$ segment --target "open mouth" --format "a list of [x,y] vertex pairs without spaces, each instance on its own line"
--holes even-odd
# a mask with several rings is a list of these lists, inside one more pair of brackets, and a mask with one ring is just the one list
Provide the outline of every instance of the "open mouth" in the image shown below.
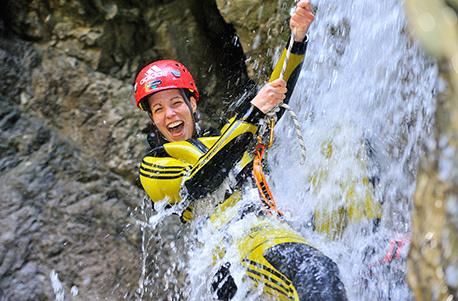
[[167,127],[167,128],[171,133],[172,135],[176,135],[181,133],[183,131],[184,127],[184,122],[182,121],[177,121],[170,123]]

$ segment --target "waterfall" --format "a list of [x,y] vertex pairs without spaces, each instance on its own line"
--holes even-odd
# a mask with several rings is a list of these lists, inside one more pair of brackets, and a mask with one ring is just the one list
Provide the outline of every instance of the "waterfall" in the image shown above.
[[[402,2],[397,0],[373,1],[358,0],[342,1],[319,0],[315,4],[317,8],[315,21],[309,31],[310,40],[303,68],[290,104],[299,115],[307,147],[307,159],[304,165],[300,165],[300,149],[295,137],[292,123],[286,115],[277,125],[275,147],[269,152],[270,180],[280,209],[287,212],[289,221],[310,241],[338,263],[350,300],[408,300],[412,298],[406,283],[406,261],[401,259],[388,264],[379,262],[389,250],[389,239],[403,239],[408,242],[411,210],[418,162],[423,146],[428,144],[434,120],[435,98],[438,75],[437,67],[408,37]],[[321,235],[314,232],[313,217],[326,216],[333,218],[352,207],[364,207],[367,200],[380,205],[381,219],[376,224],[370,219],[343,218],[345,226],[335,224],[337,235]],[[404,258],[408,250],[405,246],[401,251]]]

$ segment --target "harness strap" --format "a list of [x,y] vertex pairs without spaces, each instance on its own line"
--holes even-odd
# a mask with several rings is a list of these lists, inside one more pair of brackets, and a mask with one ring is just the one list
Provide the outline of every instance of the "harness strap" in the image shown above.
[[271,191],[265,178],[262,166],[262,161],[265,151],[266,147],[267,146],[261,143],[258,143],[255,149],[255,156],[253,162],[253,175],[260,195],[261,201],[271,213],[274,212],[280,216],[283,216],[283,213],[277,209],[276,203]]

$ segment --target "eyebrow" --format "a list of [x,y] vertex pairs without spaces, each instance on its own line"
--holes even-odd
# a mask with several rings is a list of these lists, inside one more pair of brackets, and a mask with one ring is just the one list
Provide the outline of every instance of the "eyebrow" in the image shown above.
[[[180,96],[178,95],[176,96],[175,96],[169,99],[168,101],[171,101],[177,98],[180,99],[184,99]],[[150,106],[153,108],[157,106],[161,106],[163,105],[159,102],[157,103],[156,103]]]

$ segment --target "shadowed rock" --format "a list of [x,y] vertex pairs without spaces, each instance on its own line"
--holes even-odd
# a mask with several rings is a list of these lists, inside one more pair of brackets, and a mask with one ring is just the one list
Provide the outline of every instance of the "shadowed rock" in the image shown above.
[[[54,300],[50,277],[52,270],[56,271],[67,296],[73,286],[78,289],[77,300],[107,299],[112,300],[135,300],[141,272],[140,230],[131,214],[143,199],[143,192],[136,187],[137,165],[146,147],[149,119],[134,106],[131,87],[136,72],[140,66],[155,59],[169,58],[182,60],[194,74],[204,98],[202,109],[210,115],[205,125],[217,125],[221,120],[221,113],[237,98],[240,89],[253,87],[246,74],[243,52],[235,36],[235,29],[222,19],[214,1],[114,1],[4,1],[0,5],[0,137],[1,198],[0,207],[0,300]],[[157,238],[148,242],[147,275],[163,274],[166,270],[176,274],[175,289],[165,292],[155,288],[163,287],[167,279],[162,277],[155,278],[153,298],[163,299],[169,293],[182,287],[185,279],[180,267],[170,270],[170,262],[177,254],[168,244],[176,238],[178,219],[172,219],[160,228],[147,234]]]

